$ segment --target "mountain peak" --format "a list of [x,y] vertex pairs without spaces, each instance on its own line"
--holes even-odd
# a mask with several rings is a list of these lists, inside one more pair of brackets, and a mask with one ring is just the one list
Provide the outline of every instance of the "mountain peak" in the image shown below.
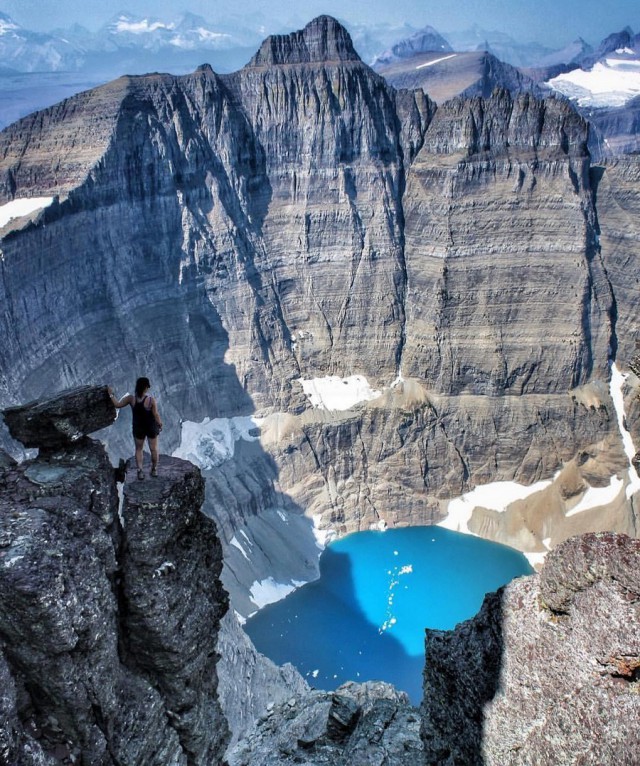
[[250,67],[333,61],[360,61],[348,32],[336,19],[326,14],[314,19],[301,30],[285,35],[275,35],[269,36],[249,63]]
[[389,64],[394,61],[409,58],[419,53],[434,52],[441,52],[450,53],[454,51],[448,41],[433,27],[428,25],[411,36],[397,42],[389,49],[378,55],[373,62],[372,66]]

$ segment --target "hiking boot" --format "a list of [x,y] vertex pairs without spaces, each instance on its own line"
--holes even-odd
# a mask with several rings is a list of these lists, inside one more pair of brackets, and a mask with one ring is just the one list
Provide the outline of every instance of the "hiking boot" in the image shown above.
[[142,470],[140,469],[138,469],[137,474],[137,479],[140,480],[144,480],[144,474]]
[[157,472],[157,468],[156,466],[152,466],[151,473],[150,472],[151,477],[157,477],[158,473]]

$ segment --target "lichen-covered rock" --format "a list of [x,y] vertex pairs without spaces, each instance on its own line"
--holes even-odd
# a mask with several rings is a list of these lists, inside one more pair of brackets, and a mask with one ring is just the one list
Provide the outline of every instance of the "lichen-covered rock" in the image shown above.
[[116,417],[116,410],[109,397],[106,386],[84,386],[75,389],[67,390],[53,397],[6,409],[2,413],[12,437],[28,448],[58,449],[71,444],[84,436],[111,425]]
[[640,748],[640,733],[636,724],[640,717],[640,604],[638,541],[607,532],[570,539],[550,553],[541,575],[519,579],[486,598],[479,615],[449,632],[427,631],[422,733],[427,764],[456,764],[493,766],[558,763],[568,766],[634,765]]
[[597,583],[602,582],[610,586],[615,582],[616,586],[640,598],[640,540],[610,533],[601,533],[572,538],[549,555],[540,576],[539,586],[542,603],[553,612],[570,613],[572,605],[582,591],[587,591]]

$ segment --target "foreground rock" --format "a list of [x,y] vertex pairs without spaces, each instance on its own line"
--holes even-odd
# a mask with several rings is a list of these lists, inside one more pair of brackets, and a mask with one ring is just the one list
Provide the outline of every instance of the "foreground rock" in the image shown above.
[[309,693],[309,686],[297,670],[289,663],[279,666],[258,652],[250,639],[240,626],[234,613],[230,609],[221,621],[217,647],[220,658],[217,665],[219,679],[218,692],[221,706],[231,730],[230,749],[249,730],[256,720],[274,706],[289,700],[292,696],[301,697]]
[[422,734],[427,764],[455,764],[494,766],[543,763],[633,766],[640,751],[640,733],[636,724],[640,718],[640,542],[619,534],[601,533],[571,539],[550,553],[541,575],[519,579],[486,598],[479,615],[450,632],[428,631],[426,645],[428,660],[425,672]]
[[271,766],[275,764],[300,764],[304,766],[319,766],[323,764],[339,766],[364,766],[368,764],[378,764],[388,766],[414,766],[420,762],[422,746],[420,740],[418,711],[409,704],[407,696],[386,683],[372,682],[357,684],[352,682],[341,686],[335,693],[316,691],[302,697],[293,696],[287,702],[271,706],[252,732],[232,750],[228,757],[229,766]]
[[63,392],[51,398],[37,401],[4,410],[3,415],[12,437],[30,448],[57,449],[67,446],[84,436],[111,425],[116,417],[116,410],[111,402],[106,386],[84,386]]
[[213,522],[198,512],[205,486],[198,469],[185,461],[165,458],[158,479],[125,486],[121,515],[114,471],[102,446],[83,437],[66,449],[48,452],[35,460],[8,467],[0,476],[0,763],[27,765],[60,763],[69,758],[88,766],[114,766],[118,764],[181,765],[213,764],[221,761],[229,731],[217,701],[216,646],[219,623],[228,603],[219,580],[222,558]]

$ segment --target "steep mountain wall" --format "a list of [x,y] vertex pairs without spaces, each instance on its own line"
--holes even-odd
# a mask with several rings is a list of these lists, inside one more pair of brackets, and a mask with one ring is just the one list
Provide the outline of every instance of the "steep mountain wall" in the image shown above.
[[[598,220],[585,124],[566,103],[498,92],[489,98],[457,99],[438,109],[422,92],[396,91],[359,60],[344,29],[330,17],[320,17],[294,35],[268,39],[244,70],[221,77],[205,66],[185,78],[160,75],[122,79],[20,122],[0,134],[0,200],[58,195],[52,206],[4,225],[0,261],[0,400],[8,404],[81,382],[110,380],[124,394],[139,373],[150,376],[164,415],[163,449],[185,448],[183,423],[222,418],[219,435],[197,436],[194,449],[210,474],[211,492],[230,501],[217,506],[223,538],[237,565],[231,577],[247,586],[268,576],[268,547],[287,530],[265,530],[255,563],[230,544],[236,532],[258,535],[252,520],[280,509],[315,517],[320,526],[342,532],[380,524],[432,523],[444,517],[449,499],[491,480],[547,480],[566,464],[589,465],[581,493],[594,481],[599,488],[628,465],[607,385],[618,317],[635,312],[634,290],[613,282],[598,242]],[[339,412],[312,406],[300,383],[330,376],[358,376],[382,396]],[[233,444],[210,465],[204,458],[225,443],[233,415],[259,415],[260,448],[250,455]],[[291,580],[315,572],[309,528],[290,566]],[[125,414],[107,437],[112,453],[131,450]],[[630,529],[634,510],[625,495],[610,518],[614,528]],[[543,540],[557,538],[542,522],[525,549],[544,553]],[[499,534],[523,547],[526,523],[521,519]],[[494,524],[476,527],[491,536]],[[619,235],[632,241],[622,221]]]

